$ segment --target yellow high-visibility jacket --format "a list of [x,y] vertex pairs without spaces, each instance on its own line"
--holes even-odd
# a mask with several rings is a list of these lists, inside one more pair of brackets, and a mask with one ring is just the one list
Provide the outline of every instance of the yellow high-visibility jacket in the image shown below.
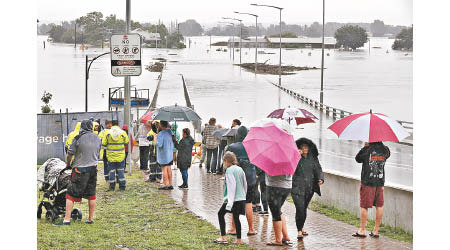
[[98,135],[99,133],[96,129],[95,131],[95,127],[100,125],[98,124],[100,123],[98,123],[94,121],[92,122],[93,124],[93,133]]
[[105,133],[102,140],[102,145],[106,151],[106,155],[109,162],[122,162],[125,158],[125,147],[129,142],[129,138],[125,131],[124,131],[117,126],[113,126],[110,130]]
[[69,148],[72,143],[73,139],[79,134],[81,127],[81,122],[78,122],[76,125],[75,130],[70,133],[69,134],[66,141],[65,146],[67,148]]
[[[151,140],[152,145],[154,146],[153,149],[154,152],[152,152],[156,154],[156,140],[155,138],[152,142]],[[155,136],[156,135],[158,134],[154,133],[152,129],[149,129],[151,130],[147,133],[147,137],[151,135]]]
[[[98,135],[101,140],[103,140],[104,135],[111,129],[106,128],[101,131],[100,132]],[[104,160],[103,159],[104,149],[103,144],[100,151],[100,159]]]

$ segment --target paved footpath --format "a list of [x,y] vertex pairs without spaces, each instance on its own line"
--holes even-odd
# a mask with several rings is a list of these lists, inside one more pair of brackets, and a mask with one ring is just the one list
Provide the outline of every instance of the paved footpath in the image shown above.
[[[309,235],[305,237],[303,241],[296,241],[295,210],[295,206],[291,203],[286,201],[282,208],[282,212],[286,215],[287,221],[288,233],[294,243],[294,247],[269,247],[264,244],[274,238],[272,229],[271,216],[264,216],[254,215],[254,226],[258,233],[256,236],[247,237],[248,225],[245,217],[241,215],[242,233],[242,240],[252,248],[261,249],[351,249],[412,249],[412,245],[407,243],[381,236],[378,240],[370,237],[363,239],[358,239],[351,236],[358,228],[330,218],[318,213],[308,210],[308,215],[305,228]],[[205,168],[199,168],[198,164],[194,164],[189,171],[189,190],[181,190],[176,187],[182,183],[181,175],[178,170],[173,170],[173,185],[175,189],[171,191],[164,191],[178,203],[201,218],[206,220],[211,223],[219,229],[217,213],[222,203],[223,191],[223,180],[219,179],[223,176],[217,175],[207,174]],[[227,214],[227,231],[230,224],[231,215]]]

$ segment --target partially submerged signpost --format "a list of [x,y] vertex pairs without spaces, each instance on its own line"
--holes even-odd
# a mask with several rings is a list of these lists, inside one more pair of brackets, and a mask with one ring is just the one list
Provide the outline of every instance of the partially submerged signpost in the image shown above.
[[[126,30],[125,34],[111,36],[110,44],[111,54],[111,72],[113,76],[120,77],[124,77],[125,102],[124,109],[124,122],[128,127],[130,133],[131,135],[130,112],[131,107],[130,98],[130,89],[131,87],[130,76],[138,76],[142,73],[141,62],[141,38],[139,34],[130,34],[131,22],[131,0],[126,0]],[[129,152],[127,161],[129,166],[129,175],[131,175],[131,149],[130,145],[131,143],[131,139],[127,146]]]
[[118,35],[112,35],[110,40],[111,56],[111,74],[116,77],[127,76],[138,76],[142,73],[141,60],[141,38],[139,34],[122,34]]

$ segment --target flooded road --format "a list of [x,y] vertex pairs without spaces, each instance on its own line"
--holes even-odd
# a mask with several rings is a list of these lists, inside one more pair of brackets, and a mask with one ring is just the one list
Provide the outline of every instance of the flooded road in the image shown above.
[[[317,123],[302,125],[295,129],[295,138],[310,137],[320,148],[320,160],[324,170],[330,172],[359,179],[361,166],[355,162],[354,157],[362,146],[362,142],[340,140],[326,128],[332,124],[333,120],[286,94],[269,83],[278,81],[278,75],[256,75],[233,65],[229,52],[216,51],[214,46],[209,52],[209,37],[192,37],[191,48],[181,50],[143,49],[143,65],[149,64],[154,57],[163,57],[169,60],[163,74],[158,100],[158,106],[178,104],[185,105],[180,74],[184,74],[194,108],[206,123],[211,116],[217,118],[218,123],[229,128],[233,119],[239,118],[245,126],[264,117],[277,108],[292,107],[306,108],[320,119]],[[377,112],[385,113],[395,119],[412,121],[412,55],[401,52],[393,52],[389,47],[392,40],[386,39],[373,39],[370,46],[381,46],[381,49],[371,49],[370,56],[367,51],[355,52],[325,51],[331,55],[325,57],[326,62],[324,99],[326,104],[352,112],[366,111],[371,108]],[[93,49],[83,52],[66,45],[47,45],[46,50],[42,49],[42,37],[38,37],[38,77],[37,108],[39,112],[41,94],[45,90],[50,91],[54,97],[50,104],[57,110],[68,107],[70,111],[84,111],[84,56],[100,54],[102,49]],[[107,110],[108,88],[123,86],[123,79],[110,76],[109,56],[104,56],[93,63],[90,74],[89,85],[89,110]],[[413,185],[413,170],[412,147],[393,143],[387,143],[393,153],[386,165],[386,184],[410,190]],[[288,88],[314,99],[318,100],[320,85],[320,69],[300,72],[290,76],[282,76],[282,84]],[[320,49],[311,50],[283,50],[283,63],[299,66],[320,66]],[[131,83],[138,88],[149,88],[152,96],[157,83],[158,74],[144,70],[141,76],[131,78]],[[242,62],[254,62],[254,49],[243,49]],[[258,55],[260,63],[270,58],[270,63],[278,63],[278,54],[272,55]],[[212,42],[228,40],[222,37],[213,37]],[[235,63],[239,63],[239,53],[235,52]],[[180,124],[180,131],[183,127],[191,124]]]

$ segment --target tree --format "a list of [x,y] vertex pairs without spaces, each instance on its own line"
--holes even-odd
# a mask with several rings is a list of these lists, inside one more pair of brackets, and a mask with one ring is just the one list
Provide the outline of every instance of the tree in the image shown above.
[[370,29],[374,37],[378,37],[383,36],[386,32],[386,28],[384,22],[379,20],[374,20],[374,22],[370,25]]
[[400,50],[404,49],[409,50],[413,50],[413,27],[409,27],[411,28],[404,29],[396,36],[396,40],[394,42],[392,46],[392,49],[396,50]]
[[182,23],[179,23],[179,31],[182,35],[187,36],[197,36],[202,35],[203,31],[203,29],[201,25],[193,19],[189,19]]
[[[282,32],[281,35],[282,38],[295,38],[298,36],[293,32]],[[279,37],[279,33],[277,34],[272,34],[267,37]]]
[[364,45],[367,41],[367,35],[366,30],[358,26],[346,25],[337,30],[334,36],[335,37],[337,41],[336,46],[339,47],[343,46],[346,49],[350,48],[354,50],[357,48],[364,46]]
[[185,40],[184,39],[183,35],[181,33],[175,32],[170,34],[166,36],[167,42],[167,47],[170,48],[176,48],[180,49],[181,48],[185,48],[186,46],[181,41]]
[[311,26],[307,28],[306,32],[306,36],[311,37],[321,37],[322,35],[322,25],[317,22],[314,22]]
[[54,42],[62,42],[62,37],[65,31],[67,31],[62,27],[64,26],[58,25],[54,25],[56,26],[52,26],[52,28],[48,31],[49,37],[53,39]]
[[50,113],[50,112],[54,113],[54,110],[52,110],[50,105],[49,104],[49,103],[52,98],[52,94],[48,92],[44,91],[42,98],[41,96],[41,101],[44,102],[44,105],[41,106],[41,109],[42,113]]

